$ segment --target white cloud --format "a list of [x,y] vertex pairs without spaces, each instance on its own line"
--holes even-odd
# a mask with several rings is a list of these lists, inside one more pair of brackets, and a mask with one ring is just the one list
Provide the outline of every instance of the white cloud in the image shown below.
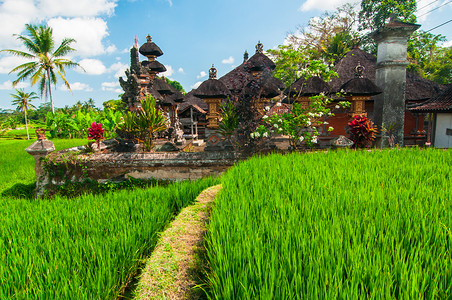
[[17,88],[17,89],[22,88],[26,88],[30,86],[31,85],[27,82],[19,82],[14,88],[12,85],[12,81],[8,80],[0,84],[0,90],[13,90]]
[[197,75],[197,79],[203,78],[203,77],[207,76],[207,73],[205,71],[201,71],[199,75]]
[[325,0],[321,1],[315,0],[306,0],[299,9],[304,12],[306,11],[315,10],[315,9],[323,11],[326,9],[324,8],[329,8],[334,9],[346,3],[356,3],[360,1],[356,0],[351,0],[353,1],[347,0]]
[[[60,39],[64,37],[70,37],[75,38],[78,42],[76,49],[83,51],[82,55],[95,55],[104,53],[115,49],[111,46],[106,49],[102,46],[101,41],[107,34],[106,29],[106,23],[97,17],[104,15],[112,15],[117,4],[118,0],[79,0],[75,1],[71,0],[4,0],[0,2],[0,48],[7,48],[16,49],[21,45],[12,34],[24,34],[25,24],[34,24],[44,22],[48,20],[49,25],[54,29],[55,36],[59,35]],[[86,42],[92,42],[88,47],[94,48],[90,52],[86,45]],[[62,17],[69,18],[75,18],[66,20],[68,24],[64,24]],[[80,20],[86,20],[84,25]],[[93,36],[98,38],[93,41]]]
[[451,47],[452,45],[452,40],[450,40],[445,42],[441,45],[444,47]]
[[184,70],[181,66],[178,70],[178,72],[184,74]]
[[231,55],[229,58],[225,59],[222,60],[222,63],[225,64],[233,64],[235,60],[234,59]]
[[[71,90],[74,91],[81,91],[90,92],[94,90],[87,84],[79,82],[73,82],[75,83],[70,83]],[[67,87],[63,84],[59,86],[60,91],[61,90],[68,91]]]
[[84,59],[80,61],[79,60],[79,64],[85,71],[84,73],[83,70],[79,68],[76,69],[79,73],[91,75],[99,75],[103,74],[107,72],[107,68],[105,66],[102,61],[95,59]]
[[199,81],[197,82],[189,88],[194,89],[195,89],[199,87],[202,83],[202,81]]
[[116,74],[115,72],[114,77],[118,78],[121,76],[125,77],[125,70],[129,68],[129,66],[120,62],[116,62],[110,66],[109,71],[116,71]]
[[48,20],[48,25],[53,28],[54,37],[58,44],[64,39],[62,38],[71,37],[77,41],[71,45],[76,49],[78,55],[85,56],[93,56],[107,53],[107,49],[112,49],[111,47],[117,48],[112,46],[105,48],[101,41],[108,36],[106,21],[99,18],[77,18],[67,19],[60,17]]
[[121,89],[118,81],[114,82],[104,82],[100,85],[102,85],[102,91],[107,91],[119,93],[123,93],[123,90]]
[[173,5],[173,4],[172,0],[167,0],[167,1],[169,4],[171,8]]
[[8,56],[0,58],[0,74],[6,74],[10,72],[13,68],[17,67],[17,66],[27,62],[28,60],[25,59],[20,57],[14,56]]
[[159,73],[159,76],[164,76],[168,78],[174,74],[174,70],[172,66],[170,65],[165,65],[166,71],[162,73]]
[[34,2],[30,0],[4,0],[0,5],[0,48],[13,48],[15,49],[21,44],[11,35],[21,33],[25,28],[25,24],[39,21],[38,17],[39,15],[39,11]]
[[86,17],[90,16],[107,15],[112,15],[117,4],[116,5],[117,0],[75,0],[77,1],[69,0],[40,0],[37,4],[40,10],[50,17],[56,16],[75,17]]

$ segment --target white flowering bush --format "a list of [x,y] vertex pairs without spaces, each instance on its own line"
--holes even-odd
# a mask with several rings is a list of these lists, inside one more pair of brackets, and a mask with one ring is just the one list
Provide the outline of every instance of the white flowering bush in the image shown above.
[[[275,135],[288,135],[291,149],[296,149],[303,145],[309,147],[313,147],[318,141],[319,133],[318,128],[324,125],[329,125],[326,118],[334,116],[333,110],[350,106],[349,102],[344,101],[340,102],[333,108],[328,107],[332,99],[322,94],[312,97],[308,108],[302,108],[299,103],[294,103],[290,111],[282,114],[264,115],[262,119],[262,124],[251,134],[251,138],[256,139],[269,138]],[[335,130],[330,125],[327,129],[329,132]],[[266,111],[270,110],[269,106]]]

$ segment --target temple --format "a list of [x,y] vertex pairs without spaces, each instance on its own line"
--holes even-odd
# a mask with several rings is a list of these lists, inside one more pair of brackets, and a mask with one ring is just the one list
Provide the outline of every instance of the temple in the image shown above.
[[[217,150],[225,149],[217,132],[220,121],[220,106],[227,100],[246,103],[261,116],[290,110],[290,106],[296,101],[303,107],[308,107],[311,97],[322,93],[331,96],[334,100],[330,107],[337,107],[337,102],[346,100],[352,104],[347,109],[336,109],[333,116],[326,119],[334,129],[332,133],[319,127],[319,145],[327,147],[333,139],[346,134],[347,124],[354,115],[365,115],[376,122],[380,130],[391,125],[395,128],[399,145],[424,145],[429,140],[426,125],[425,113],[420,104],[433,98],[446,89],[446,86],[430,81],[410,72],[406,72],[406,40],[410,33],[419,27],[415,24],[409,24],[392,19],[384,28],[373,34],[387,56],[378,58],[356,47],[347,53],[334,67],[339,76],[326,83],[320,77],[300,78],[287,87],[278,79],[273,76],[275,67],[274,62],[264,54],[262,42],[257,43],[255,54],[251,56],[245,51],[243,63],[217,80],[217,70],[213,65],[209,72],[209,79],[205,81],[197,88],[183,95],[158,75],[167,69],[157,60],[163,53],[149,35],[146,42],[138,49],[136,44],[131,50],[131,69],[126,71],[126,80],[120,77],[120,83],[124,91],[122,98],[131,111],[140,105],[140,100],[150,95],[156,98],[159,106],[167,115],[170,128],[167,133],[174,143],[181,143],[184,137],[194,140],[205,140],[208,149]],[[404,56],[398,59],[401,71],[394,71],[394,64],[390,62],[392,50]],[[385,82],[381,72],[389,72],[401,82]],[[139,54],[148,59],[140,62]],[[263,110],[267,105],[271,107],[270,111]],[[405,49],[405,52],[396,50]],[[396,42],[391,40],[397,38]]]

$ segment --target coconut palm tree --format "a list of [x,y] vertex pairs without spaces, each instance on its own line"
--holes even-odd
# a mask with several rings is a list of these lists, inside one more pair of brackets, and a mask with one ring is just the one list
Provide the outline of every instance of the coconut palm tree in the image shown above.
[[13,99],[12,104],[17,106],[16,110],[19,111],[24,111],[26,129],[27,133],[27,137],[28,141],[30,139],[29,135],[27,117],[27,111],[29,110],[36,109],[36,107],[32,104],[30,102],[39,98],[36,94],[35,92],[27,93],[22,89],[16,89],[16,94],[10,94]]
[[9,73],[18,72],[18,77],[13,83],[14,87],[21,81],[31,77],[32,86],[39,82],[41,96],[45,96],[49,95],[52,111],[54,114],[54,108],[51,90],[51,82],[56,86],[58,76],[63,80],[65,86],[71,91],[70,86],[65,77],[65,68],[73,68],[80,65],[64,57],[64,56],[76,50],[69,45],[76,41],[71,38],[65,38],[55,50],[55,42],[53,36],[53,31],[51,27],[41,25],[39,26],[26,24],[27,35],[15,35],[23,44],[29,52],[29,53],[18,50],[7,49],[2,51],[31,60],[16,67]]

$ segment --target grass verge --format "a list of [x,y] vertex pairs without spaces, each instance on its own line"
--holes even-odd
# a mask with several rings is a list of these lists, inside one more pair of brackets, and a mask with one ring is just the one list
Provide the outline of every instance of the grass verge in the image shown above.
[[206,228],[206,224],[213,200],[222,185],[218,185],[209,188],[202,192],[196,199],[196,203],[183,209],[180,213],[160,237],[156,247],[148,261],[139,282],[136,294],[136,299],[140,300],[149,299],[204,299],[205,294],[200,284],[205,280],[204,276],[206,271],[206,267],[204,263],[205,250],[203,244],[203,239]]

